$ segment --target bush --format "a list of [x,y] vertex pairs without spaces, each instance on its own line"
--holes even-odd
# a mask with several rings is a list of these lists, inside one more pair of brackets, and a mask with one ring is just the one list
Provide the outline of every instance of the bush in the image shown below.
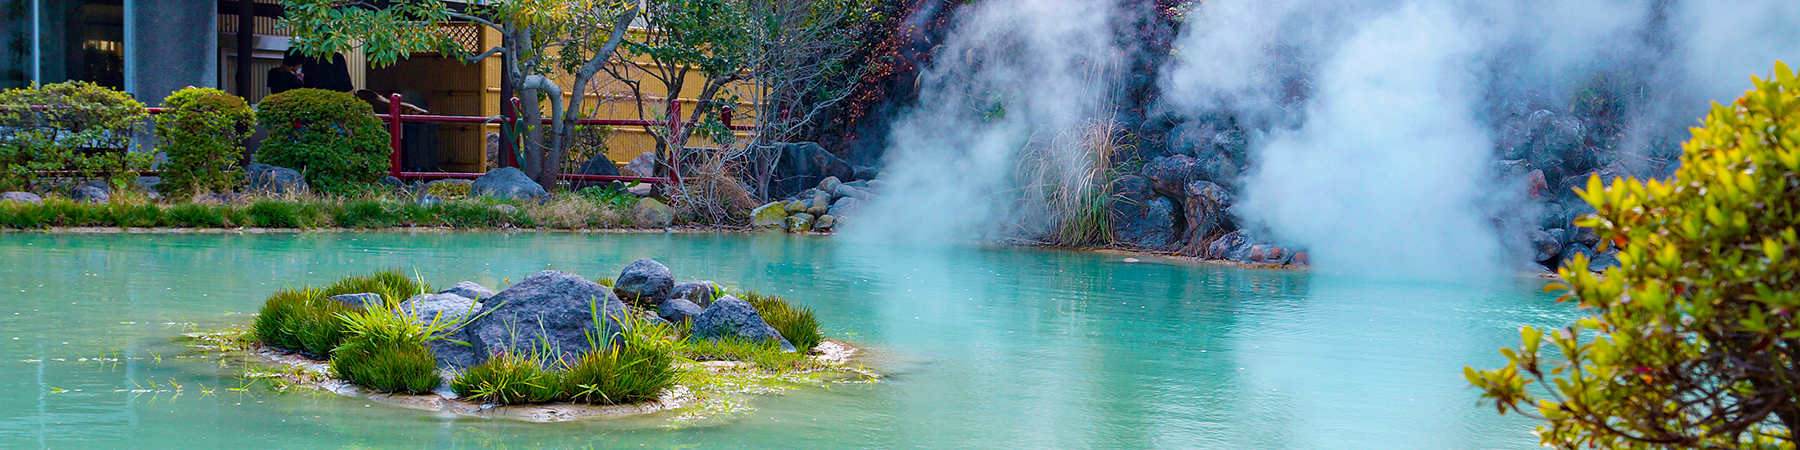
[[162,165],[160,191],[169,195],[186,195],[197,191],[218,192],[229,191],[243,182],[243,173],[236,169],[244,151],[240,143],[253,132],[255,125],[254,113],[243,99],[216,89],[188,87],[172,94],[162,102],[166,110],[156,118],[155,132],[161,149],[169,159]]
[[452,380],[452,389],[458,396],[474,400],[503,404],[518,404],[554,401],[563,398],[557,376],[541,367],[537,358],[509,353],[492,356],[482,364],[469,368]]
[[388,309],[398,306],[396,303],[431,290],[430,286],[408,276],[402,269],[390,268],[362,276],[349,276],[322,290],[324,296],[364,293],[377,293],[389,302]]
[[429,341],[437,339],[447,324],[434,321],[428,324],[420,324],[384,308],[339,315],[349,335],[332,354],[330,367],[339,377],[361,386],[387,392],[424,393],[435,389],[440,383],[434,355],[425,344]]
[[[1588,271],[1588,259],[1578,256],[1558,272],[1567,283],[1563,297],[1597,313],[1549,336],[1531,326],[1521,330],[1523,346],[1501,350],[1510,361],[1505,368],[1483,371],[1465,367],[1465,377],[1504,413],[1510,410],[1549,421],[1537,431],[1545,446],[1616,448],[1794,448],[1794,432],[1800,429],[1800,381],[1794,369],[1800,362],[1800,259],[1786,257],[1800,248],[1800,77],[1778,62],[1773,80],[1754,79],[1755,88],[1729,106],[1715,105],[1701,128],[1694,128],[1673,181],[1614,180],[1609,188],[1595,175],[1578,194],[1597,210],[1576,224],[1594,228],[1605,244],[1620,246],[1619,264],[1598,277]],[[1555,347],[1565,360],[1546,363],[1538,351],[1546,341]]]
[[674,365],[674,342],[668,339],[670,332],[668,325],[654,323],[634,317],[626,317],[621,320],[625,330],[609,345],[598,345],[565,368],[560,377],[562,395],[573,401],[598,404],[628,403],[657,398],[662,391],[672,386],[679,371]]
[[132,131],[147,114],[142,104],[122,92],[83,81],[72,81],[29,88],[0,90],[0,190],[33,189],[41,180],[38,171],[74,171],[79,178],[105,178],[116,181],[149,168],[153,158],[149,153],[129,151]]
[[765,296],[755,293],[746,293],[743,299],[754,307],[763,320],[774,328],[801,352],[807,352],[822,342],[823,338],[819,330],[819,324],[813,313],[809,308],[793,306],[783,298],[775,296]]
[[379,181],[387,173],[390,150],[387,146],[390,136],[380,121],[375,118],[368,104],[350,94],[316,89],[295,89],[267,97],[258,107],[257,120],[269,130],[270,134],[259,150],[256,159],[261,162],[301,171],[310,185],[321,192],[340,195],[357,191],[358,186]]

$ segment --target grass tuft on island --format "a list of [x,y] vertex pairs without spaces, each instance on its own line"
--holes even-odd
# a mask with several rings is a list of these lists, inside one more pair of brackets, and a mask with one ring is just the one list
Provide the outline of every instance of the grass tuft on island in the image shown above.
[[446,199],[433,203],[421,203],[402,196],[373,194],[355,197],[280,196],[247,197],[229,203],[209,202],[177,203],[153,201],[140,194],[121,193],[102,203],[86,203],[60,197],[44,198],[42,204],[0,201],[0,229],[39,229],[55,227],[182,228],[284,228],[299,229],[354,228],[371,229],[403,227],[595,229],[661,227],[637,221],[630,209],[616,201],[573,193],[557,193],[545,201],[513,201],[482,197]]
[[[644,318],[645,312],[632,308],[618,320],[623,330],[610,340],[589,336],[591,350],[569,361],[545,359],[550,352],[493,355],[480,364],[450,375],[449,388],[464,400],[506,405],[561,403],[611,405],[658,401],[661,395],[681,385],[707,386],[739,384],[720,377],[743,377],[747,370],[769,380],[790,379],[789,375],[850,368],[812,356],[807,352],[825,340],[811,311],[779,297],[747,293],[743,297],[764,314],[764,319],[802,352],[784,352],[776,342],[753,342],[736,339],[709,340],[692,337],[690,320],[673,324]],[[402,394],[432,393],[443,381],[429,342],[445,339],[455,331],[452,325],[438,322],[423,323],[394,311],[403,299],[432,290],[430,286],[395,268],[369,274],[347,277],[325,288],[290,288],[270,295],[246,338],[268,349],[285,350],[315,361],[328,361],[329,375],[375,392]],[[331,299],[335,294],[378,293],[382,301],[359,304]],[[738,363],[727,373],[706,364],[721,361]]]

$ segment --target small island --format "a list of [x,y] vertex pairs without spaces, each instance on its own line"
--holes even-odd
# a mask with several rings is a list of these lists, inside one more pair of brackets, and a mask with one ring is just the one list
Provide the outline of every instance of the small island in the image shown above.
[[543,270],[497,292],[467,280],[440,291],[397,268],[345,278],[327,287],[286,289],[269,296],[250,328],[224,332],[188,334],[210,349],[243,352],[283,368],[244,374],[402,407],[472,416],[540,422],[632,416],[693,406],[697,413],[735,411],[743,394],[780,392],[780,387],[803,383],[876,380],[877,374],[848,364],[857,351],[844,342],[824,339],[812,311],[778,297],[735,291],[710,281],[677,282],[669,268],[653,260],[643,258],[626,266],[616,279],[590,280],[565,271]]

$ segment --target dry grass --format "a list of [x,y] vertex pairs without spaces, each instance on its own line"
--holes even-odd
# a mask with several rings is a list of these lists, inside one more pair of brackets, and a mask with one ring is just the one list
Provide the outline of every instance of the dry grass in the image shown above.
[[1042,215],[1040,222],[1026,231],[1052,244],[1080,246],[1102,246],[1111,243],[1109,224],[1110,191],[1116,175],[1113,169],[1114,155],[1129,147],[1125,142],[1127,135],[1118,122],[1110,119],[1094,119],[1083,125],[1071,135],[1056,139],[1045,145],[1030,146],[1021,152],[1018,169],[1022,181],[1022,210]]
[[747,212],[758,205],[749,188],[737,176],[738,168],[726,162],[743,150],[725,149],[710,152],[704,155],[704,162],[697,167],[688,168],[679,185],[669,187],[668,197],[679,219],[696,223],[715,224],[729,224],[741,222],[747,218]]
[[558,195],[540,205],[522,209],[523,213],[534,223],[541,227],[560,229],[598,228],[617,228],[629,225],[628,217],[625,212],[576,195]]

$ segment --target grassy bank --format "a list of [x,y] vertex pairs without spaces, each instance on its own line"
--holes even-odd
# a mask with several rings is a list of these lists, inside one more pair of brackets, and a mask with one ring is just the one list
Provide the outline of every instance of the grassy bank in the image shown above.
[[451,199],[428,205],[401,198],[378,196],[358,198],[311,197],[261,197],[226,203],[172,203],[152,201],[142,197],[116,196],[107,203],[84,203],[61,198],[46,198],[42,204],[0,202],[0,229],[37,229],[57,227],[292,228],[296,229],[337,228],[449,227],[456,228],[542,228],[565,229],[657,227],[634,219],[630,209],[614,203],[571,194],[560,194],[545,202],[508,201],[485,198]]

